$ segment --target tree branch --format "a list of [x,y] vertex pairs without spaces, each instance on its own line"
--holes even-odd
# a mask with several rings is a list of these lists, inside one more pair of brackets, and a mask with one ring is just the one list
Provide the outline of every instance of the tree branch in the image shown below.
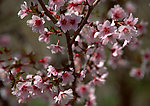
[[80,32],[85,24],[86,24],[89,17],[91,13],[94,8],[101,0],[96,0],[93,4],[92,6],[89,6],[88,11],[84,19],[82,20],[80,25],[77,30],[74,34],[74,37],[72,39],[70,44],[73,44],[74,43],[77,36]]
[[57,22],[57,21],[51,14],[45,6],[45,5],[42,0],[38,0],[38,1],[40,4],[46,15],[51,19],[54,24],[58,23]]
[[76,90],[76,82],[77,78],[76,77],[75,68],[73,56],[72,45],[71,43],[70,45],[70,39],[71,41],[70,36],[68,30],[65,34],[67,42],[67,45],[69,57],[70,63],[71,61],[71,66],[74,70],[73,72],[74,80],[72,84],[72,87],[74,98],[71,103],[72,105],[73,106],[76,100],[77,96],[77,94],[75,90]]
[[70,39],[71,41],[70,36],[68,30],[65,35],[66,36],[67,44],[68,51],[69,57],[71,64],[71,66],[75,69],[73,57],[72,46],[70,43]]

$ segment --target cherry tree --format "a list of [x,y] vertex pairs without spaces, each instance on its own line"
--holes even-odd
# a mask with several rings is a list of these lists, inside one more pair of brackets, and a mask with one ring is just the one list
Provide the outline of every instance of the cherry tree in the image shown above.
[[[89,18],[92,12],[97,5],[101,5],[102,0],[49,0],[47,4],[42,0],[38,0],[34,3],[28,4],[25,0],[23,4],[22,3],[18,16],[22,19],[32,16],[27,21],[27,26],[31,27],[32,31],[39,34],[39,42],[43,42],[47,45],[46,48],[50,50],[52,54],[61,53],[61,55],[68,54],[68,62],[60,66],[62,67],[57,67],[51,64],[51,56],[44,57],[38,61],[34,61],[32,57],[33,55],[32,53],[20,58],[10,56],[10,51],[6,48],[1,48],[0,55],[6,55],[7,59],[5,60],[0,60],[0,77],[3,81],[7,81],[7,83],[11,83],[12,94],[16,96],[19,103],[23,103],[33,98],[39,97],[44,98],[50,102],[51,106],[72,106],[79,103],[82,103],[86,106],[96,106],[95,86],[101,86],[105,84],[107,76],[109,75],[108,66],[113,67],[111,68],[116,69],[118,65],[124,65],[127,63],[121,58],[124,52],[124,48],[128,47],[132,50],[137,49],[141,43],[137,38],[146,32],[147,23],[142,20],[139,24],[139,19],[134,17],[132,13],[136,10],[132,4],[128,3],[125,10],[118,4],[113,7],[108,11],[107,18],[102,21],[91,21]],[[148,63],[150,62],[150,50],[146,50],[141,53],[142,58],[141,67],[133,67],[129,75],[138,79],[143,78],[147,68],[150,67]],[[65,42],[58,39],[57,43],[51,43],[51,36],[55,35],[60,37],[65,37],[67,47],[62,46],[60,42]],[[23,71],[27,67],[31,67],[38,71],[34,74],[26,73]],[[110,55],[108,61],[105,51],[108,48]],[[42,68],[38,69],[35,65],[38,64],[42,64]],[[46,25],[46,23],[52,23],[50,26]],[[29,61],[24,61],[25,58]],[[88,77],[90,77],[88,81],[87,82]]]

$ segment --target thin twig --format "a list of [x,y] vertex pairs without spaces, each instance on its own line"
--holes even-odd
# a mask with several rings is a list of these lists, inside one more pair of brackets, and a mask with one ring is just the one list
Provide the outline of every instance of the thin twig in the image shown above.
[[38,0],[38,1],[40,4],[46,15],[51,19],[54,24],[58,23],[57,22],[57,21],[51,14],[45,6],[45,5],[42,0]]
[[75,67],[73,57],[72,44],[70,44],[70,39],[71,41],[70,36],[70,35],[68,31],[65,33],[66,38],[68,51],[69,57],[69,61],[71,62],[71,66],[74,70],[73,72],[74,80],[72,84],[72,87],[74,98],[71,103],[72,105],[73,106],[76,100],[77,96],[77,94],[75,90],[76,88],[76,84],[77,76],[76,78]]
[[74,34],[74,37],[72,39],[70,44],[73,44],[74,43],[77,36],[80,32],[85,24],[86,24],[89,17],[91,13],[94,8],[101,0],[96,0],[93,4],[92,6],[89,6],[88,11],[84,19],[82,20],[80,25],[77,30]]
[[70,43],[70,39],[71,41],[70,36],[68,30],[65,34],[66,38],[68,51],[69,57],[71,64],[71,66],[75,69],[73,57],[72,46]]

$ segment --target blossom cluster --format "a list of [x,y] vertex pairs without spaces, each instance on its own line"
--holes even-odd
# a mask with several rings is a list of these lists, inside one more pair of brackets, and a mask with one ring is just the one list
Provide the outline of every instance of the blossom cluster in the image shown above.
[[[42,7],[44,11],[41,11],[36,4],[32,3],[30,7],[28,5],[26,1],[21,5],[21,9],[18,13],[18,15],[21,19],[25,18],[28,14],[32,14],[32,19],[27,20],[27,26],[32,27],[32,31],[40,34],[39,37],[39,41],[47,44],[47,48],[51,50],[52,54],[60,52],[63,56],[68,49],[69,60],[68,64],[62,65],[61,69],[51,64],[51,57],[45,57],[37,62],[33,61],[31,54],[29,57],[29,61],[27,62],[22,61],[22,58],[11,58],[11,65],[7,67],[1,63],[0,69],[1,77],[4,81],[8,80],[8,81],[13,83],[12,90],[12,94],[16,96],[19,103],[25,102],[32,98],[40,97],[50,101],[51,105],[71,106],[74,102],[79,103],[85,103],[85,106],[96,106],[95,86],[101,86],[105,84],[105,80],[109,73],[107,70],[107,64],[113,68],[117,68],[117,65],[123,65],[127,63],[122,60],[123,51],[125,47],[129,46],[130,49],[133,50],[138,48],[140,44],[139,40],[137,38],[146,32],[147,23],[145,22],[138,23],[139,19],[134,17],[132,13],[135,9],[129,3],[127,6],[126,11],[119,5],[114,5],[114,7],[109,10],[107,19],[102,21],[97,21],[91,22],[89,19],[90,13],[95,6],[101,1],[99,0],[49,0],[48,5],[43,4],[42,0],[38,0]],[[140,68],[133,68],[130,73],[131,77],[143,78],[145,72],[143,71],[148,67],[148,63],[150,60],[150,53],[147,49],[147,51],[143,52],[143,61]],[[67,41],[67,46],[66,48],[60,45],[61,40],[58,40],[56,44],[51,44],[51,36],[54,35],[61,37],[65,36]],[[21,67],[26,67],[32,64],[37,71],[34,75],[28,73],[24,76],[23,68]],[[107,56],[105,52],[106,49],[108,49],[110,53],[109,60],[107,61]],[[42,69],[37,69],[34,64],[42,64]],[[45,23],[51,22],[55,25],[46,26]],[[90,81],[86,81],[87,76],[90,76]]]

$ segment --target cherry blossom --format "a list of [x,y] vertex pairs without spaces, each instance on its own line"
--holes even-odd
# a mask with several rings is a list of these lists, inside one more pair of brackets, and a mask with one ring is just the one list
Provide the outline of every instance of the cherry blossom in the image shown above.
[[45,57],[38,61],[43,64],[44,68],[47,68],[49,64],[51,61],[51,57],[49,56],[47,56]]
[[81,19],[81,17],[79,16],[74,15],[76,14],[72,14],[71,17],[70,16],[68,20],[70,25],[69,24],[70,29],[72,29],[76,31],[79,23],[80,23]]
[[115,57],[111,55],[109,59],[108,64],[109,65],[114,69],[118,68],[119,67],[127,67],[129,63],[128,62],[127,60],[123,59],[122,58],[118,56],[119,57]]
[[57,23],[58,26],[62,28],[60,29],[64,30],[62,31],[66,33],[68,29],[69,30],[70,29],[70,25],[68,21],[70,17],[68,16],[61,15],[60,18],[60,19]]
[[123,26],[123,25],[118,28],[118,29],[120,33],[119,35],[119,39],[123,39],[129,41],[131,41],[132,38],[137,37],[137,31],[131,27],[129,26]]
[[33,89],[32,93],[31,93],[33,98],[34,98],[38,97],[42,95],[42,93],[41,89],[40,89],[37,87],[33,85]]
[[87,71],[88,70],[83,69],[79,74],[79,80],[81,81],[85,78]]
[[92,92],[89,96],[89,100],[87,100],[85,106],[96,106],[96,98],[94,94]]
[[149,61],[150,59],[150,52],[147,48],[147,50],[143,51],[142,55],[143,53],[143,56],[144,61]]
[[38,88],[42,88],[43,84],[43,80],[42,80],[41,76],[37,75],[35,76],[34,77],[34,82],[33,82],[36,87]]
[[105,45],[107,45],[110,41],[110,44],[114,44],[115,43],[117,38],[119,37],[119,33],[115,32],[116,33],[111,33],[107,34],[103,37],[102,38],[102,44]]
[[96,34],[95,28],[90,26],[87,24],[83,27],[83,28],[80,33],[81,33],[81,34],[86,40],[89,44],[95,42],[97,40],[94,38],[95,32]]
[[56,11],[60,9],[60,7],[64,5],[65,3],[65,1],[63,0],[49,0],[49,3],[50,7],[53,7],[53,5]]
[[[112,69],[117,70],[124,69],[122,70],[131,69],[130,73],[129,73],[131,77],[135,77],[138,79],[142,79],[147,72],[150,67],[149,65],[150,59],[150,53],[148,49],[144,50],[141,54],[140,61],[135,61],[140,68],[135,68],[131,66],[132,62],[130,59],[126,58],[124,51],[125,47],[129,47],[129,53],[136,49],[140,47],[141,42],[136,38],[146,32],[146,27],[148,23],[142,21],[141,23],[137,24],[139,18],[135,18],[131,12],[135,12],[135,7],[129,1],[126,5],[126,12],[118,5],[114,5],[114,7],[110,9],[108,13],[108,17],[95,21],[91,19],[92,13],[97,4],[99,4],[101,0],[49,0],[48,4],[44,4],[43,0],[38,0],[38,4],[42,6],[37,6],[36,1],[32,2],[28,9],[26,1],[21,6],[21,10],[18,12],[18,16],[22,19],[30,13],[33,19],[27,20],[27,25],[32,28],[33,32],[39,33],[39,42],[43,42],[46,43],[46,47],[53,53],[49,55],[51,55],[60,52],[59,56],[64,56],[62,60],[58,62],[56,58],[50,58],[54,56],[47,56],[43,58],[38,61],[34,58],[34,53],[21,53],[18,55],[16,57],[10,54],[10,50],[6,48],[0,48],[0,55],[2,58],[0,61],[0,78],[4,86],[8,86],[11,81],[12,85],[12,94],[16,96],[19,103],[28,101],[31,98],[35,98],[40,97],[45,99],[43,100],[48,100],[52,106],[58,105],[63,106],[70,106],[78,104],[78,102],[82,102],[86,106],[96,106],[95,87],[98,87],[104,85],[109,74],[107,70],[112,68]],[[55,44],[51,43],[53,38],[51,40],[51,35],[53,35],[54,39],[59,41]],[[35,70],[37,71],[33,74],[25,70]],[[60,42],[64,43],[65,47],[60,46]],[[62,41],[63,37],[67,40]],[[4,54],[6,58],[7,59],[3,59]],[[43,21],[45,17],[46,21]],[[108,65],[111,67],[109,69]],[[66,54],[65,56],[62,54]]]
[[57,72],[55,68],[54,67],[50,65],[50,67],[49,65],[47,71],[49,72],[47,73],[49,78],[50,77],[52,76],[50,75],[57,76]]
[[56,96],[54,97],[55,101],[56,104],[57,102],[61,104],[62,105],[67,104],[72,98],[73,100],[73,94],[71,93],[73,93],[72,89],[67,89],[69,90],[61,91],[59,92],[58,96]]
[[11,41],[10,36],[9,34],[3,34],[1,35],[0,36],[0,45],[6,47],[8,47],[9,46]]
[[112,56],[114,56],[114,57],[122,55],[122,47],[119,46],[118,43],[115,43],[112,48]]
[[47,28],[44,28],[44,32],[41,32],[41,36],[40,34],[39,39],[40,42],[44,42],[48,44],[49,42],[50,44],[50,34],[54,33],[53,32],[49,32]]
[[83,5],[79,5],[83,3],[82,2],[86,1],[84,0],[70,0],[68,4],[69,6],[68,7],[70,10],[70,12],[78,12],[76,11],[81,12],[82,6]]
[[[45,6],[52,15],[56,15],[56,12],[53,7],[49,6],[50,5],[45,5]],[[47,16],[45,14],[45,16],[48,21],[52,20]]]
[[114,32],[116,29],[116,27],[115,26],[111,26],[111,24],[107,19],[103,24],[98,26],[99,34],[99,36],[100,38],[106,35],[107,34]]
[[146,27],[148,24],[148,22],[141,21],[140,24],[138,24],[136,25],[139,35],[147,32]]
[[58,52],[62,52],[60,53],[64,54],[64,47],[60,46],[59,45],[59,40],[56,45],[52,44],[49,46],[47,46],[48,50],[49,48],[53,54]]
[[126,17],[126,13],[125,12],[120,6],[121,5],[115,5],[113,9],[112,7],[111,9],[108,13],[108,14],[112,19],[117,20],[121,20]]
[[24,1],[24,4],[21,5],[21,9],[18,13],[18,17],[19,15],[22,20],[25,16],[27,16],[29,11],[30,11],[27,5],[27,2]]
[[108,72],[106,73],[105,73],[97,77],[94,77],[92,81],[89,83],[91,84],[100,86],[106,83],[105,82],[106,80],[104,79],[108,76]]
[[131,78],[132,77],[135,77],[139,79],[143,78],[144,76],[144,72],[139,68],[133,68],[130,73]]
[[136,5],[133,3],[129,1],[127,3],[126,1],[125,8],[126,12],[128,13],[132,13],[136,11]]
[[28,20],[27,23],[28,26],[31,27],[32,27],[33,32],[37,32],[38,34],[38,32],[42,33],[44,30],[44,23],[45,23],[44,19],[39,17],[35,15],[33,15],[32,18],[32,20]]
[[32,85],[31,87],[31,82],[19,82],[16,87],[16,90],[12,92],[12,94],[17,96],[19,100],[18,99],[19,104],[21,102],[26,102],[29,98],[30,100],[30,92],[34,91],[33,90]]
[[73,82],[74,80],[74,75],[73,77],[72,72],[69,72],[65,71],[62,75],[62,80],[63,78],[62,85],[64,86],[68,84]]
[[90,92],[90,86],[89,85],[85,85],[81,84],[83,85],[79,85],[76,90],[76,91],[80,97],[84,98],[88,98],[88,96]]
[[141,46],[141,44],[142,42],[136,38],[132,38],[130,43],[129,46],[130,50],[135,50],[140,48]]
[[136,25],[137,21],[138,23],[138,18],[133,18],[132,12],[127,20],[126,18],[125,20],[125,24],[128,25],[132,26]]
[[100,64],[98,63],[104,64],[105,60],[104,49],[99,47],[98,49],[97,47],[97,49],[94,53],[93,57],[91,57],[91,60],[94,61],[95,64]]

